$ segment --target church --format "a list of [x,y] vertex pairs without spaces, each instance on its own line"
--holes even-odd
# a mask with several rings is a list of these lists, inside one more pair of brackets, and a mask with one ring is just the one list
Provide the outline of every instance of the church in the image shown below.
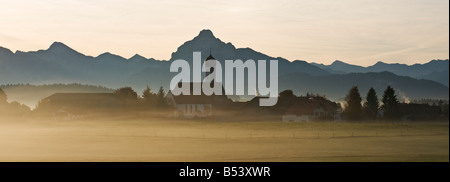
[[[231,104],[233,102],[225,94],[225,92],[222,83],[217,83],[213,79],[210,84],[220,84],[222,88],[222,95],[214,95],[216,94],[209,95],[205,95],[203,92],[199,95],[182,95],[184,94],[176,95],[172,94],[172,92],[170,89],[166,97],[168,101],[168,103],[174,107],[174,111],[171,113],[171,117],[178,118],[204,118],[213,116],[215,111],[219,109],[224,108]],[[190,92],[188,93],[193,93],[193,88],[196,87],[200,88],[203,90],[202,86],[202,82],[189,82]],[[215,58],[211,54],[203,61],[215,60]],[[210,71],[205,73],[205,77],[214,72],[214,67],[212,67]],[[178,83],[178,88],[174,89],[179,89],[183,83]]]

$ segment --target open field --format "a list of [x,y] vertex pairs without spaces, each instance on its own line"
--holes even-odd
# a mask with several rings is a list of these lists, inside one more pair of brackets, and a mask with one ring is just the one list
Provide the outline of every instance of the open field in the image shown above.
[[77,121],[38,121],[30,119],[17,120],[0,118],[0,161],[440,161],[449,162],[449,122],[396,124],[388,123],[334,123],[330,122],[318,123],[246,122],[236,122],[198,121],[189,120],[185,121],[149,119],[122,121],[115,120]]

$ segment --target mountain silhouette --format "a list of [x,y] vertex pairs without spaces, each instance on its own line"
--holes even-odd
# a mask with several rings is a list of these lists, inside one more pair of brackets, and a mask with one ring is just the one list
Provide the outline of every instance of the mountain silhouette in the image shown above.
[[307,73],[313,75],[326,75],[330,73],[321,69],[315,66],[311,65],[304,61],[298,61],[290,62],[284,58],[278,57],[272,57],[262,53],[255,51],[250,48],[237,48],[230,42],[226,43],[215,37],[210,30],[202,30],[198,35],[191,40],[186,42],[178,48],[176,52],[172,53],[170,61],[178,59],[183,59],[188,61],[192,61],[192,56],[194,51],[201,51],[201,59],[204,60],[211,53],[218,61],[223,63],[226,60],[235,60],[239,59],[243,61],[250,59],[257,61],[258,60],[278,60],[279,65],[279,69],[286,73],[302,72]]
[[334,62],[330,65],[325,65],[321,64],[313,63],[312,64],[326,70],[331,73],[337,74],[356,73],[381,72],[387,71],[403,76],[407,76],[419,79],[427,79],[435,81],[445,85],[448,87],[449,85],[449,59],[445,60],[433,60],[427,63],[423,64],[418,64],[410,65],[394,63],[392,64],[385,63],[380,61],[375,64],[371,66],[365,67],[354,65],[349,64],[338,60]]
[[[293,89],[297,95],[306,95],[306,93],[317,93],[322,94],[326,93],[326,97],[339,100],[343,100],[349,89],[354,86],[358,86],[361,96],[365,97],[365,95],[372,86],[377,92],[379,97],[381,97],[388,84],[389,85],[396,89],[396,93],[401,101],[406,98],[410,99],[413,98],[415,99],[420,98],[448,98],[448,87],[436,82],[420,79],[420,80],[405,76],[399,76],[389,72],[371,72],[367,73],[359,73],[337,74],[321,76],[313,76],[302,73],[295,73],[281,76],[280,79],[285,80],[280,86],[281,89]],[[329,92],[330,88],[334,91]],[[293,77],[297,79],[288,79]]]
[[50,47],[45,51],[50,52],[57,54],[55,53],[62,53],[66,54],[70,53],[75,54],[78,54],[76,53],[81,54],[79,53],[63,43],[59,42],[56,42],[52,43]]
[[77,83],[95,85],[100,85],[110,88],[117,88],[125,86],[132,86],[136,91],[141,91],[148,85],[155,89],[162,85],[167,91],[171,79],[176,73],[169,72],[170,65],[174,60],[183,59],[191,63],[193,51],[200,51],[203,61],[210,53],[220,62],[239,59],[245,61],[249,59],[258,60],[278,60],[279,66],[279,83],[280,89],[293,89],[296,93],[313,92],[328,95],[332,98],[341,98],[345,96],[345,92],[353,85],[361,85],[363,90],[370,85],[375,86],[380,89],[390,84],[407,96],[411,96],[419,98],[448,98],[448,60],[434,60],[428,63],[412,65],[378,63],[372,66],[364,67],[353,65],[340,61],[336,61],[330,65],[317,64],[299,60],[289,61],[281,57],[270,56],[249,48],[237,48],[230,42],[225,42],[218,38],[209,30],[202,30],[197,36],[178,47],[169,60],[158,60],[151,58],[146,58],[137,54],[128,59],[112,53],[106,52],[95,57],[85,55],[60,42],[54,42],[48,49],[28,52],[17,51],[14,53],[6,48],[0,47],[0,84],[28,83],[32,84]]

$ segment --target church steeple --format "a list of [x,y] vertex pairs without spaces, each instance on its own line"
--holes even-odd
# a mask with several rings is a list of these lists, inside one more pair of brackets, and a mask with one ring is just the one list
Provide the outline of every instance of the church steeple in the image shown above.
[[[215,60],[215,58],[213,57],[211,53],[211,48],[210,50],[210,54],[209,55],[205,60],[205,62],[209,60]],[[205,77],[206,77],[214,71],[215,65],[214,68],[213,66],[209,72],[205,72]]]

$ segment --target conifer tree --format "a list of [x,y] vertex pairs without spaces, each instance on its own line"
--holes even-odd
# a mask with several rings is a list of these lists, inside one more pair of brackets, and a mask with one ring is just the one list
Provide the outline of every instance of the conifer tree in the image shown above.
[[5,92],[0,88],[0,104],[6,104],[7,102],[7,96]]
[[377,114],[379,109],[379,103],[378,98],[376,92],[373,88],[370,88],[368,92],[366,97],[366,101],[364,104],[364,114],[366,118],[371,119],[376,119]]
[[160,108],[167,108],[168,106],[168,104],[165,97],[165,92],[162,86],[161,86],[158,91],[157,96],[157,106]]
[[344,113],[344,118],[350,120],[360,120],[362,115],[361,97],[358,89],[357,86],[355,86],[351,88],[345,99],[346,101],[346,107]]
[[383,104],[382,108],[384,109],[384,118],[389,119],[396,119],[400,118],[401,114],[399,108],[399,102],[396,97],[395,92],[395,91],[392,87],[388,86],[384,92],[382,99]]

